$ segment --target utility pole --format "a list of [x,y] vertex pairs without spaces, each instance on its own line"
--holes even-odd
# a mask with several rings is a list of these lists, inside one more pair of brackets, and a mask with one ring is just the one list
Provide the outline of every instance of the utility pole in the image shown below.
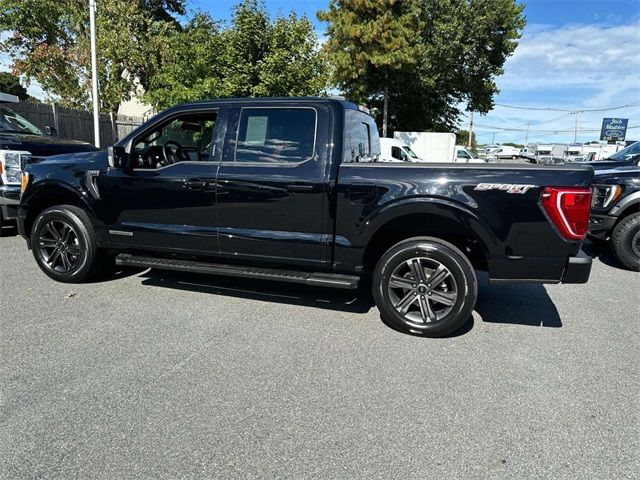
[[578,123],[578,117],[579,111],[576,111],[575,113],[575,117],[574,136],[574,144],[577,143],[577,139]]
[[525,140],[525,148],[528,144],[528,137],[530,124],[528,123],[526,124],[527,126]]
[[97,67],[96,38],[96,25],[95,21],[96,5],[96,0],[89,0],[90,26],[91,48],[92,78],[92,94],[93,110],[94,132],[94,142],[96,147],[100,149],[100,137],[99,114],[99,103],[98,88]]
[[472,147],[473,127],[474,123],[473,122],[474,116],[473,111],[469,113],[471,114],[470,115],[469,132],[468,143],[467,147],[470,149]]
[[385,88],[384,92],[383,109],[383,138],[387,138],[388,124],[388,91],[386,87]]
[[495,142],[496,132],[493,132],[492,139],[492,140],[491,144],[494,145],[495,145]]

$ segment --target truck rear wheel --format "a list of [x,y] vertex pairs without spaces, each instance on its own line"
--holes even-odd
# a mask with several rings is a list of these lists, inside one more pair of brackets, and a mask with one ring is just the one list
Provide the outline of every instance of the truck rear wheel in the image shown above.
[[440,337],[456,331],[467,321],[475,305],[477,294],[477,281],[475,273],[467,257],[453,245],[440,239],[429,237],[415,237],[396,244],[381,257],[374,271],[372,288],[374,300],[385,322],[399,331],[429,337]]
[[40,213],[34,223],[31,235],[31,247],[36,261],[45,274],[57,281],[67,283],[79,283],[88,280],[96,274],[99,268],[102,257],[97,247],[95,233],[89,217],[85,211],[77,207],[69,205],[62,205],[49,208]]
[[625,218],[618,223],[613,230],[611,237],[611,246],[614,254],[619,261],[627,268],[636,271],[640,271],[640,213],[635,213]]

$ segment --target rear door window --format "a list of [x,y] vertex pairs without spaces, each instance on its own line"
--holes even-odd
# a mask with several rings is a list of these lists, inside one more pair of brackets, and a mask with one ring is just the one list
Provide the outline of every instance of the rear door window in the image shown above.
[[234,158],[235,162],[286,163],[298,163],[313,158],[315,149],[317,115],[315,110],[311,108],[242,108],[240,115],[236,145]]

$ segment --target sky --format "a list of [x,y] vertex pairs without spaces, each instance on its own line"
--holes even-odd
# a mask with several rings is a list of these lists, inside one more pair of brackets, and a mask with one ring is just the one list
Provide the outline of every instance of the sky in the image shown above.
[[[529,0],[524,2],[527,24],[514,55],[507,60],[504,74],[496,79],[500,92],[495,98],[496,107],[486,115],[474,115],[475,130],[479,143],[528,142],[573,142],[576,123],[577,110],[578,142],[598,139],[603,116],[628,118],[630,126],[639,126],[628,130],[627,139],[640,139],[640,0]],[[326,26],[316,19],[316,12],[328,7],[328,0],[264,0],[270,14],[286,14],[292,10],[299,14],[305,14],[314,24],[319,37],[323,39]],[[190,7],[208,12],[215,18],[222,20],[229,19],[236,0],[189,0]],[[43,96],[40,87],[32,84],[30,91],[34,96]],[[7,58],[0,53],[0,70],[7,70]],[[630,106],[613,110],[588,111],[626,105]],[[468,128],[468,118],[462,117],[461,128]]]

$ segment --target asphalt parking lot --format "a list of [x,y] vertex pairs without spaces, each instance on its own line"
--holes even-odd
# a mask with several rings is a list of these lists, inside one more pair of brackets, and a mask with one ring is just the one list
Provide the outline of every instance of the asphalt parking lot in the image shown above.
[[474,318],[456,336],[435,340],[402,335],[388,328],[364,295],[307,287],[152,271],[127,270],[99,283],[71,286],[52,282],[39,271],[20,237],[0,237],[0,280],[2,307],[0,326],[0,477],[5,478],[420,478],[568,478],[637,478],[640,474],[640,328],[640,274],[620,270],[603,249],[587,244],[589,253],[597,256],[589,285],[490,286],[483,282]]

